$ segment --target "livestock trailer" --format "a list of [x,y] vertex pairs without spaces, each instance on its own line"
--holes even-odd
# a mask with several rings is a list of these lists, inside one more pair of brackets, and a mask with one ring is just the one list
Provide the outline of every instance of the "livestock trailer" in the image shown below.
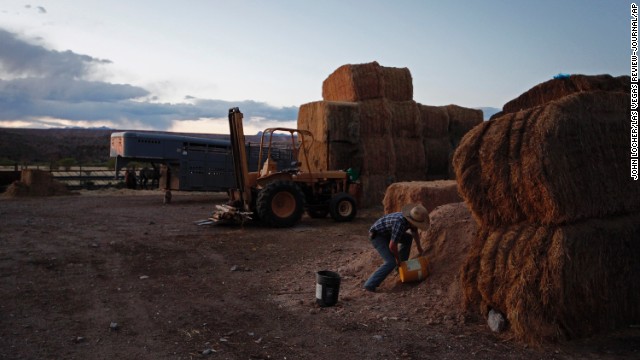
[[[225,139],[212,139],[170,134],[125,131],[113,133],[111,137],[110,156],[116,159],[115,171],[117,176],[122,168],[134,161],[151,163],[155,171],[159,176],[159,187],[168,191],[172,190],[181,191],[226,191],[230,188],[236,188],[231,147],[230,141]],[[271,152],[272,159],[276,161],[279,169],[289,168],[293,159],[293,151],[285,147],[279,147]],[[250,171],[257,171],[260,145],[248,143],[246,147],[248,164]]]

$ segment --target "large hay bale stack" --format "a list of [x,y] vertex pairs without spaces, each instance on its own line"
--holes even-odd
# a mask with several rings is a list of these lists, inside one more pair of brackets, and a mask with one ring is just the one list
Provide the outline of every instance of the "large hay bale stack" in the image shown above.
[[420,203],[430,212],[438,206],[446,204],[459,202],[462,200],[457,191],[457,183],[452,180],[440,180],[436,181],[422,181],[400,182],[394,183],[389,186],[385,193],[383,201],[383,205],[385,213],[390,213],[400,211],[403,205],[411,203]]
[[[360,172],[364,196],[362,207],[379,204],[384,193],[381,185],[399,181],[418,181],[428,179],[446,179],[453,176],[450,170],[451,154],[462,135],[482,120],[482,111],[452,105],[441,107],[422,105],[413,101],[413,88],[411,74],[408,68],[383,67],[376,62],[361,64],[347,64],[336,69],[323,83],[323,101],[301,105],[298,117],[298,127],[309,130],[314,134],[316,141],[310,148],[308,170],[339,169],[354,168]],[[305,168],[307,161],[303,155],[300,160]],[[367,193],[368,188],[372,189],[374,195]]]
[[504,313],[516,338],[532,343],[589,336],[640,321],[640,283],[634,280],[640,276],[640,208],[636,200],[640,197],[640,188],[629,179],[628,170],[629,97],[626,93],[595,91],[575,93],[523,111],[508,113],[474,128],[463,139],[454,156],[454,165],[461,194],[481,228],[461,272],[466,306],[477,306],[484,316],[491,308]]
[[549,340],[570,339],[588,336],[640,322],[640,284],[637,280],[640,275],[640,214],[602,219],[593,219],[569,225],[539,225],[523,223],[481,233],[474,242],[470,255],[461,274],[465,301],[468,305],[480,304],[480,310],[484,315],[492,308],[505,314],[516,338],[531,343]]
[[344,65],[335,70],[328,78],[324,80],[322,87],[322,95],[324,100],[331,101],[343,101],[354,102],[372,99],[386,98],[393,101],[409,101],[413,99],[413,93],[412,78],[409,69],[403,68],[382,67],[376,62],[361,64],[350,64]]
[[527,91],[516,98],[506,103],[503,107],[502,114],[511,113],[530,108],[546,104],[547,103],[578,92],[601,91],[630,93],[630,76],[625,76],[613,77],[610,75],[598,75],[594,76],[580,75],[572,75],[567,78],[552,79],[537,85]]
[[493,228],[525,221],[544,224],[561,224],[578,220],[640,211],[640,189],[628,176],[628,137],[630,125],[627,116],[630,103],[627,94],[608,92],[584,92],[565,97],[542,106],[503,116],[472,129],[465,137],[454,156],[454,166],[461,193],[479,222]]

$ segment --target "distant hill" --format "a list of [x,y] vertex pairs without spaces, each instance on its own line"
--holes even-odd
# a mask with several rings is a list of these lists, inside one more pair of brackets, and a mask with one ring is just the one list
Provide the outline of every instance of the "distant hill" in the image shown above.
[[[76,160],[78,164],[87,165],[105,164],[109,159],[110,139],[112,133],[126,131],[158,133],[167,133],[169,132],[129,130],[95,129],[66,128],[54,129],[36,129],[0,128],[0,160],[4,163],[33,164],[38,163],[44,164],[55,162],[61,159],[72,158]],[[203,138],[228,139],[230,135],[217,134],[169,133]],[[260,142],[260,137],[256,135],[247,135],[246,140],[252,142]]]
[[489,107],[479,107],[481,108],[476,108],[483,111],[483,117],[485,121],[490,119],[491,116],[503,110],[499,108]]

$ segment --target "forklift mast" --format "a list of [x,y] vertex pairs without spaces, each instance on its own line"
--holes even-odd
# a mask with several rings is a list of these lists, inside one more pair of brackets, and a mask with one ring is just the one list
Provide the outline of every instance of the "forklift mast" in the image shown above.
[[251,203],[251,187],[248,181],[248,166],[246,158],[245,138],[243,128],[243,116],[238,107],[229,109],[229,116],[228,114],[230,133],[230,138],[236,185],[236,194],[232,194],[234,190],[230,190],[231,199],[235,201],[239,201],[242,205],[244,211],[250,211],[249,206]]

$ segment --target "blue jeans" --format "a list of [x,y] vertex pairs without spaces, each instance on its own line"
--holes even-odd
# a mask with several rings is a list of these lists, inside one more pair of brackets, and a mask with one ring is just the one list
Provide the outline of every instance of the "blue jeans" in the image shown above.
[[[385,262],[368,278],[363,287],[373,290],[378,287],[397,266],[395,258],[391,251],[389,250],[390,234],[377,234],[371,241],[372,244]],[[400,261],[406,261],[409,257],[413,238],[410,234],[404,233],[398,244],[398,250]]]

